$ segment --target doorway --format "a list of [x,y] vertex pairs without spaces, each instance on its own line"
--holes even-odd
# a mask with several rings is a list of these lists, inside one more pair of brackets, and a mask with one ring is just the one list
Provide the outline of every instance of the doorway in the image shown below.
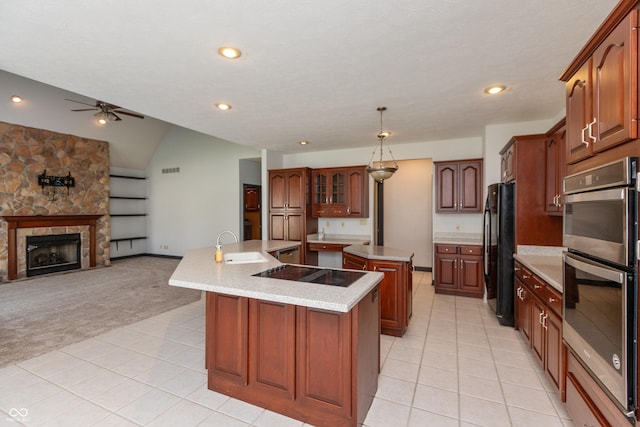
[[261,212],[261,186],[257,185],[243,184],[243,240],[260,240],[262,235]]

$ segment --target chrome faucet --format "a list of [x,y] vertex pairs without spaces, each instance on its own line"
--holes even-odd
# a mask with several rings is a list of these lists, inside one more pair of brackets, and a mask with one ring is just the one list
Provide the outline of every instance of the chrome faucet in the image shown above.
[[234,238],[235,239],[235,243],[238,243],[238,239],[236,235],[231,231],[227,230],[225,230],[218,235],[217,240],[216,246],[220,246],[220,240],[221,236],[227,233],[231,234]]

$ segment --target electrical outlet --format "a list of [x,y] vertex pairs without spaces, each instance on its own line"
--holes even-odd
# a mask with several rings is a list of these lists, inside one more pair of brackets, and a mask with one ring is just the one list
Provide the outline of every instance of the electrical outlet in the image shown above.
[[165,244],[164,245],[160,245],[160,249],[164,250],[168,250],[169,246]]
[[461,227],[460,224],[456,224],[456,231],[460,231]]
[[326,227],[330,227],[330,222],[328,221],[326,221]]
[[341,227],[344,227],[345,223],[343,222],[341,222]]
[[360,219],[360,225],[367,225],[367,219]]

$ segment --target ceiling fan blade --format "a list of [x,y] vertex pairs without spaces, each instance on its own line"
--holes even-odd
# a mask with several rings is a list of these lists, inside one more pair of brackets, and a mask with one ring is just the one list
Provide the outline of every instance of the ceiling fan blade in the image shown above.
[[83,111],[94,111],[99,109],[95,108],[90,108],[88,109],[79,109],[69,110],[72,111],[76,112]]
[[122,119],[112,111],[110,111],[111,115],[112,113],[115,118],[114,122],[115,121],[121,121]]
[[113,112],[117,112],[117,113],[126,115],[142,119],[144,119],[144,116],[139,114],[120,110],[113,110]]
[[65,100],[72,102],[78,103],[91,106],[94,107],[98,106],[95,104],[91,104],[83,102],[70,99],[65,98]]

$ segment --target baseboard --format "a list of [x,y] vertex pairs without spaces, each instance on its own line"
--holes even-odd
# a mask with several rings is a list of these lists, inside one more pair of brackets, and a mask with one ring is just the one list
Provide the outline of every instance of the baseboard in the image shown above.
[[119,260],[144,256],[151,257],[165,258],[172,259],[181,259],[184,257],[180,256],[166,255],[147,253],[142,253],[140,254],[136,254],[124,256],[110,258],[110,260]]

